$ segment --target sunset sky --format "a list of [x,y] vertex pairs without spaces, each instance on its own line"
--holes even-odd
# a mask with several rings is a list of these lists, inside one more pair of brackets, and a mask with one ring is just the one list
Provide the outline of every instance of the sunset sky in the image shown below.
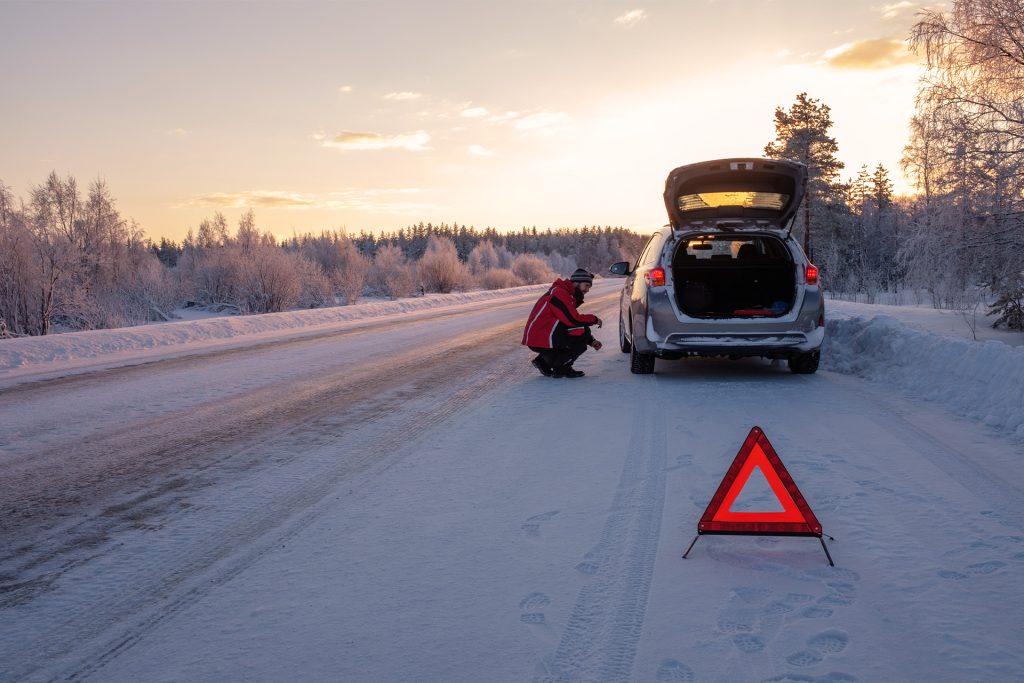
[[23,198],[52,171],[75,176],[83,190],[95,178],[105,178],[124,216],[134,218],[149,236],[178,239],[219,210],[235,228],[240,213],[254,208],[259,229],[281,236],[322,230],[391,231],[421,221],[508,229],[612,225],[647,231],[667,222],[661,195],[667,173],[680,164],[728,156],[759,156],[774,136],[773,113],[804,92],[830,106],[845,180],[863,165],[885,164],[901,192],[911,189],[898,168],[921,66],[903,43],[920,4],[828,0],[516,1],[351,1],[341,2],[0,2],[4,104],[0,109],[0,179]]

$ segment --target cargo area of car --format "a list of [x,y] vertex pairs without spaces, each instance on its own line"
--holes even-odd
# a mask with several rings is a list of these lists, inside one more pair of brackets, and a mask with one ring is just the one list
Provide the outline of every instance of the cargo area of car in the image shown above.
[[770,236],[713,235],[681,239],[672,261],[672,277],[678,306],[688,316],[699,318],[770,318],[785,315],[793,306],[796,293],[796,269],[787,249],[780,239]]

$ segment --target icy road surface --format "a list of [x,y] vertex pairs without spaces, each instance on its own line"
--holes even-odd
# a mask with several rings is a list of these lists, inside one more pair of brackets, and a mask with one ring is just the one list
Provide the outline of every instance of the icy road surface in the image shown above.
[[[658,361],[655,376],[632,376],[616,342],[617,282],[601,283],[584,307],[608,321],[597,333],[607,346],[577,362],[587,377],[558,381],[537,375],[518,339],[536,291],[429,313],[367,319],[303,336],[204,350],[141,364],[0,386],[0,680],[185,681],[814,681],[1014,681],[1024,672],[1024,488],[1019,440],[851,376],[823,370],[812,376],[794,376],[783,365],[757,360]],[[814,538],[704,536],[682,560],[703,511],[752,425],[761,425],[832,541],[833,569]],[[740,500],[756,509],[770,490],[753,478]]]

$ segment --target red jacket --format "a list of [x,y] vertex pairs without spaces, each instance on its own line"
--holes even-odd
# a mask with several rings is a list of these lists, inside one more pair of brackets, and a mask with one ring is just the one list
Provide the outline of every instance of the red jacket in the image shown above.
[[568,343],[568,337],[579,337],[589,335],[589,326],[597,324],[599,318],[590,314],[581,314],[576,309],[573,296],[574,284],[567,280],[557,279],[545,294],[540,297],[530,314],[524,330],[522,345],[541,348],[564,348]]

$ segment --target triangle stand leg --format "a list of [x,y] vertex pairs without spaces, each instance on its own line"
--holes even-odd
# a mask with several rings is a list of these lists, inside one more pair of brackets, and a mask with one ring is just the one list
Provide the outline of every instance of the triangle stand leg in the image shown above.
[[683,559],[686,559],[688,554],[693,547],[699,538],[701,536],[698,534],[691,543],[682,556]]
[[830,566],[834,567],[835,565],[832,559],[828,549],[824,541],[823,537],[819,535],[818,537],[824,551],[828,560]]

